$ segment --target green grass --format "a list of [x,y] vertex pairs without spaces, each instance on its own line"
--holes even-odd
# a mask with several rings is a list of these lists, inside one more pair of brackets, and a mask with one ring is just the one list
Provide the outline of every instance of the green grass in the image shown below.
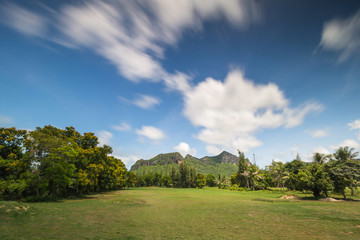
[[360,202],[353,201],[333,202],[325,202],[309,200],[298,201],[284,200],[278,198],[283,194],[277,190],[273,193],[264,191],[252,192],[239,192],[209,188],[200,190],[193,189],[140,188],[137,189],[118,191],[95,195],[80,200],[66,200],[57,202],[37,203],[8,202],[0,201],[0,239],[151,239],[360,239]]

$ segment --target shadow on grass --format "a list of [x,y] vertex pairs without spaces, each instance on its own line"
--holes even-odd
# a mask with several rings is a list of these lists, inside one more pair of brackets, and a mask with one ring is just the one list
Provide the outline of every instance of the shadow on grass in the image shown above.
[[87,195],[74,195],[66,197],[62,197],[42,196],[29,196],[25,198],[20,200],[20,201],[25,202],[53,202],[57,203],[59,202],[63,202],[67,200],[75,200],[73,201],[80,200],[78,201],[84,200],[88,200],[95,199],[106,196],[107,195],[111,195],[116,192],[121,191],[125,191],[130,190],[132,189],[122,189],[120,190],[113,190],[105,191],[101,192],[91,193]]

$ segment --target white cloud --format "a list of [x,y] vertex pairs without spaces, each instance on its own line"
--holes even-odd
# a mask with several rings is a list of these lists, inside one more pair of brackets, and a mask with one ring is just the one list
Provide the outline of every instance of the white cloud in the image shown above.
[[14,122],[13,118],[3,115],[0,115],[0,125],[9,125],[14,123]]
[[140,157],[136,155],[116,155],[112,154],[115,158],[120,159],[125,165],[128,170],[130,170],[131,166],[138,160],[140,160]]
[[360,148],[360,144],[355,140],[351,139],[347,139],[345,140],[339,144],[337,145],[331,145],[330,148],[331,149],[334,151],[335,151],[340,147],[347,147],[351,148],[358,149]]
[[327,50],[338,51],[340,52],[339,62],[345,61],[347,59],[353,54],[359,53],[360,48],[360,10],[353,15],[345,19],[334,19],[325,23],[323,29],[320,45]]
[[[252,0],[207,0],[206,2],[194,0],[185,0],[181,1],[171,0],[149,0],[127,1],[90,1],[74,4],[64,4],[61,10],[56,14],[52,14],[50,19],[46,19],[40,14],[13,4],[4,5],[2,12],[6,13],[4,19],[5,24],[23,33],[45,38],[66,47],[77,48],[87,48],[108,60],[117,68],[120,74],[131,80],[136,81],[143,79],[150,81],[163,81],[167,87],[183,91],[189,87],[189,82],[190,77],[183,73],[169,74],[162,66],[160,62],[164,57],[164,51],[167,46],[174,46],[182,37],[185,32],[202,30],[203,22],[215,20],[221,18],[226,19],[230,24],[240,28],[258,20],[260,16],[258,7]],[[46,28],[52,31],[52,36],[46,37]]]
[[291,155],[292,157],[296,157],[299,153],[299,150],[297,145],[293,145],[291,149]]
[[235,151],[238,149],[245,152],[252,148],[262,145],[262,142],[255,138],[255,132],[261,129],[270,128],[284,127],[288,128],[300,125],[306,116],[311,112],[317,112],[322,110],[322,105],[315,102],[309,102],[297,108],[289,108],[289,99],[286,99],[282,91],[273,83],[265,84],[257,84],[245,78],[240,70],[232,70],[225,79],[224,82],[208,78],[184,94],[185,104],[184,114],[190,120],[193,125],[203,127],[198,134],[197,138],[206,143]]
[[190,82],[192,79],[189,75],[179,72],[174,73],[176,74],[169,74],[166,76],[163,79],[166,86],[170,89],[178,90],[179,91],[183,93],[184,93],[190,90],[191,86],[190,87]]
[[113,125],[111,126],[114,130],[119,131],[130,131],[132,128],[130,125],[124,122],[122,122],[121,125]]
[[138,135],[143,136],[155,141],[160,140],[166,137],[166,135],[159,129],[152,126],[142,126],[142,128],[141,129],[137,129],[136,132]]
[[184,157],[188,154],[195,156],[197,152],[195,148],[190,148],[190,147],[187,143],[183,142],[181,142],[176,146],[173,148],[178,152]]
[[100,145],[110,145],[110,142],[113,137],[113,134],[107,131],[100,131],[98,134],[98,138]]
[[358,140],[360,140],[360,120],[359,118],[358,120],[356,120],[347,124],[351,131],[352,130],[357,130],[359,131],[358,134]]
[[208,145],[207,144],[206,149],[209,154],[216,155],[220,154],[222,151],[221,149],[213,145]]
[[7,3],[0,7],[0,13],[2,13],[1,19],[4,24],[23,34],[35,36],[40,37],[45,37],[47,29],[46,23],[47,19],[41,16],[23,8],[11,3]]
[[286,152],[285,151],[281,151],[278,153],[273,155],[272,161],[273,160],[277,162],[284,162],[282,163],[286,162],[287,159],[288,161],[287,157],[288,157]]
[[152,96],[143,94],[139,94],[136,98],[132,100],[122,97],[119,96],[118,99],[126,103],[138,106],[139,107],[145,109],[150,109],[157,105],[161,103],[161,101],[159,98]]
[[152,96],[146,95],[140,95],[139,98],[135,99],[133,102],[133,104],[139,107],[144,109],[148,109],[152,108],[156,105],[160,104],[161,100],[157,98]]
[[306,131],[308,134],[314,138],[320,138],[325,137],[329,135],[329,129],[316,129],[314,130],[310,130]]
[[312,156],[316,153],[318,153],[326,155],[332,154],[331,153],[328,149],[321,146],[317,146],[319,147],[314,147],[312,150]]

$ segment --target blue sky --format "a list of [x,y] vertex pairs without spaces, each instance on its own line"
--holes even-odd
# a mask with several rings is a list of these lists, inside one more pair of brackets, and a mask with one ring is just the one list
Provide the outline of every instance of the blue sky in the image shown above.
[[223,1],[219,0],[203,1],[188,0],[180,1],[165,0],[135,1],[0,1],[0,126],[31,130],[48,124],[61,128],[72,125],[80,132],[94,132],[100,139],[100,143],[112,146],[115,156],[120,157],[129,168],[139,158],[148,159],[158,154],[176,151],[196,156],[215,155],[224,150],[237,154],[237,149],[242,150],[251,160],[256,155],[256,163],[261,167],[271,164],[271,160],[290,161],[299,153],[303,160],[309,161],[314,152],[331,153],[338,147],[347,145],[360,151],[360,117],[359,112],[360,94],[360,3],[356,1],[292,1]]

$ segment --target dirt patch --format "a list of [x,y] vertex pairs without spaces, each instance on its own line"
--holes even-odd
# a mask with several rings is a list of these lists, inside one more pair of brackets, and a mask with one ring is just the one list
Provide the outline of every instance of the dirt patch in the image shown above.
[[295,200],[301,200],[301,198],[292,194],[287,194],[289,195],[284,195],[280,197],[280,199]]
[[340,202],[343,200],[339,200],[329,197],[325,198],[319,200],[321,201],[328,202]]

